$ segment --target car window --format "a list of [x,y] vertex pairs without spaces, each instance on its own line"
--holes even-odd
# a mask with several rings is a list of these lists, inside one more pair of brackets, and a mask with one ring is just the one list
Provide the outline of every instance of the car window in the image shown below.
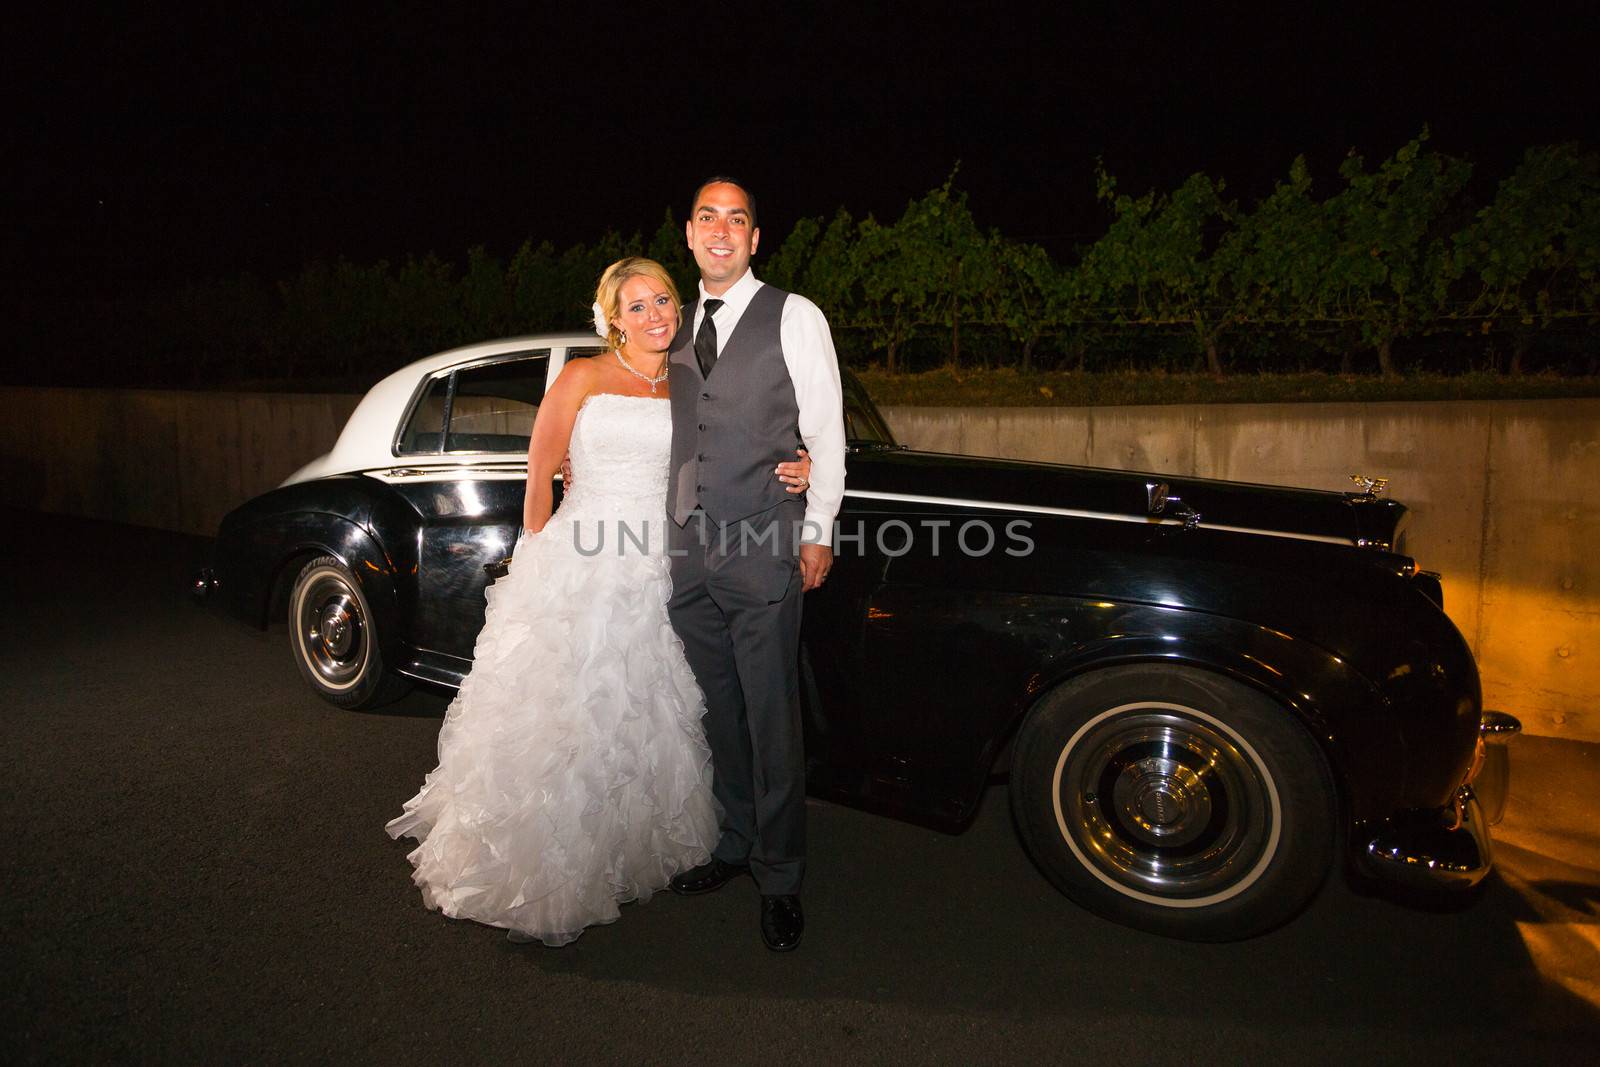
[[865,388],[853,374],[841,368],[841,381],[844,397],[847,442],[853,447],[863,448],[886,448],[895,446],[895,441],[892,434]]
[[536,354],[462,369],[455,373],[452,394],[448,409],[448,427],[444,448],[445,452],[493,452],[526,453],[535,416],[543,395],[549,359],[547,351]]
[[439,451],[448,395],[449,375],[440,375],[430,381],[414,408],[404,430],[399,438],[396,451],[400,453],[435,453]]

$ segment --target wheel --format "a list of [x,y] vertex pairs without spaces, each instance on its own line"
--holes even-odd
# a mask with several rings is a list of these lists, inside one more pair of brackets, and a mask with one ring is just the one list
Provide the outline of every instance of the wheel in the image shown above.
[[1223,941],[1255,936],[1286,921],[1304,908],[1332,867],[1337,819],[1332,777],[1313,738],[1286,710],[1261,694],[1217,675],[1171,664],[1109,668],[1073,679],[1045,697],[1021,727],[1012,759],[1011,795],[1015,819],[1029,851],[1048,878],[1072,900],[1113,921],[1168,936],[1199,941]]
[[343,564],[331,556],[321,556],[306,563],[295,578],[289,598],[288,618],[292,652],[301,674],[321,697],[338,706],[349,709],[372,707],[397,699],[410,689],[409,681],[385,671],[371,609],[358,583]]

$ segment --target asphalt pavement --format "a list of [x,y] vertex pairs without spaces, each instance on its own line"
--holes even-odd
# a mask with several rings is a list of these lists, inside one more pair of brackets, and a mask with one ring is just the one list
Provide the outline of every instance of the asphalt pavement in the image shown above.
[[1093,917],[1054,892],[1022,854],[998,783],[969,832],[953,837],[819,801],[811,804],[806,940],[795,954],[772,955],[760,944],[754,886],[739,882],[705,898],[658,897],[563,949],[509,943],[501,932],[427,912],[409,879],[406,846],[382,832],[431,767],[446,693],[422,690],[377,713],[340,712],[311,695],[295,673],[282,626],[261,634],[192,605],[187,580],[207,549],[203,540],[132,527],[11,511],[4,518],[0,663],[4,740],[0,1008],[7,1061],[447,1062],[1278,1062],[1588,1061],[1600,1030],[1600,838],[1592,818],[1600,784],[1600,746],[1533,737],[1515,742],[1512,803],[1497,834],[1500,869],[1478,892],[1441,906],[1358,892],[1336,876],[1296,922],[1250,942],[1200,946],[1142,934]]

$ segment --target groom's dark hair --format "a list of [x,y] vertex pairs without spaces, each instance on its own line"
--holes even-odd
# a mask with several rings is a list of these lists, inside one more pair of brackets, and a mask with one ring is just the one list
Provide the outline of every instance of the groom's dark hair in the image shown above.
[[698,206],[700,193],[711,184],[732,184],[739,188],[746,196],[751,226],[752,230],[758,227],[758,221],[756,205],[756,197],[747,184],[735,177],[719,175],[707,178],[698,184],[694,191],[690,211],[691,220]]

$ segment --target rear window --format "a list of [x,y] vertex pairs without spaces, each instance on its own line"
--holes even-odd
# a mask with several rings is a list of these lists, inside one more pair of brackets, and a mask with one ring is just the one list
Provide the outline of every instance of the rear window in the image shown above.
[[547,349],[463,368],[433,380],[423,391],[397,443],[397,451],[410,454],[447,453],[526,453],[533,423],[543,395],[549,360]]

